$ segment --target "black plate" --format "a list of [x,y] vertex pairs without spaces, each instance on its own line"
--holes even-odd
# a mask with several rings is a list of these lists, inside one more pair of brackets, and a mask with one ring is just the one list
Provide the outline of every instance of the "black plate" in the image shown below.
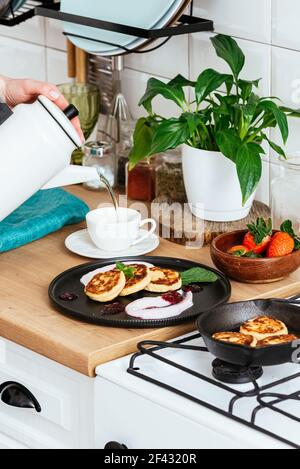
[[[173,258],[140,256],[138,257],[127,257],[95,262],[78,266],[67,271],[59,275],[51,284],[49,288],[49,296],[53,304],[57,310],[76,319],[104,326],[132,328],[142,328],[165,327],[191,321],[196,318],[202,313],[211,309],[228,301],[231,294],[231,286],[229,281],[225,275],[207,266],[186,260],[175,259]],[[194,267],[202,267],[215,273],[218,275],[218,279],[215,283],[209,284],[202,284],[203,289],[200,293],[194,294],[194,306],[184,312],[179,316],[161,320],[141,320],[127,316],[125,313],[114,315],[101,315],[102,304],[90,300],[84,293],[84,287],[80,281],[82,276],[92,271],[107,265],[117,262],[147,262],[159,267],[174,269],[180,272],[187,270]],[[143,291],[125,298],[120,297],[114,300],[126,305],[129,303],[145,296],[153,296],[153,294]],[[65,292],[73,293],[79,296],[77,300],[71,302],[61,301],[60,296]]]
[[258,300],[234,303],[223,305],[212,309],[209,314],[203,314],[198,320],[198,328],[209,351],[218,358],[228,363],[245,367],[270,366],[279,365],[292,361],[292,356],[295,351],[292,343],[273,346],[268,346],[261,348],[254,348],[221,342],[212,338],[213,333],[222,332],[238,331],[241,325],[247,321],[262,316],[268,316],[280,320],[285,323],[290,333],[300,337],[300,318],[299,307],[280,300],[272,299],[264,299]]

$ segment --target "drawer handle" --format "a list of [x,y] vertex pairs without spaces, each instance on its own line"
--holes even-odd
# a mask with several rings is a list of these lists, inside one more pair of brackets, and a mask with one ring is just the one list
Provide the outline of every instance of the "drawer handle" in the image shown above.
[[121,444],[117,442],[110,442],[106,444],[104,449],[107,450],[127,450],[128,448],[123,444]]
[[41,407],[39,403],[33,394],[25,387],[19,383],[15,382],[7,382],[0,385],[0,397],[3,402],[8,405],[14,407],[22,408],[35,409],[39,413],[42,411]]

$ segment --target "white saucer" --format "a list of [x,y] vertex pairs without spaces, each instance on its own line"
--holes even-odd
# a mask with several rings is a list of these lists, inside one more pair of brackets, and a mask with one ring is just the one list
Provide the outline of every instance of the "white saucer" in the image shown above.
[[[95,246],[90,237],[86,229],[71,234],[65,241],[65,247],[72,252],[81,256],[96,259],[105,259],[128,256],[138,256],[146,254],[155,250],[159,246],[160,242],[159,238],[156,234],[152,234],[150,237],[139,244],[128,249],[124,252],[106,251],[101,250]],[[144,230],[141,230],[139,235],[143,235],[148,231]]]

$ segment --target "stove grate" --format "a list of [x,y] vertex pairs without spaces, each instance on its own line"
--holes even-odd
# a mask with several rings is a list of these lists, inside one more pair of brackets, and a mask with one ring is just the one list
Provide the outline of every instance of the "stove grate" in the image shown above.
[[[276,387],[294,380],[300,377],[300,372],[275,381],[264,386],[260,386],[252,373],[249,369],[249,380],[253,387],[250,391],[243,392],[233,388],[223,383],[182,365],[161,355],[160,352],[167,349],[188,350],[204,353],[209,353],[206,347],[202,347],[188,344],[188,343],[202,337],[199,333],[182,339],[171,342],[145,341],[138,344],[138,350],[140,351],[132,356],[129,364],[128,373],[136,377],[167,390],[231,419],[253,429],[273,438],[295,449],[300,449],[300,445],[287,439],[260,426],[256,423],[258,415],[262,410],[267,409],[272,411],[297,422],[300,422],[299,418],[281,409],[278,405],[290,400],[300,401],[300,391],[290,394],[283,394],[272,392]],[[141,370],[137,365],[138,358],[145,355],[165,364],[213,385],[234,395],[228,403],[228,412],[172,386],[145,374]],[[249,421],[234,414],[234,409],[237,401],[255,396],[258,406],[254,408],[251,417]]]

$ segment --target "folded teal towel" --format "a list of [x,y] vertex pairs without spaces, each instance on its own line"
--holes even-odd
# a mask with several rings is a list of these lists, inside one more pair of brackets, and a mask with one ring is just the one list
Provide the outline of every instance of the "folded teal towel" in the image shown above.
[[51,189],[38,192],[8,217],[0,223],[0,252],[5,252],[19,247],[32,242],[60,229],[64,226],[78,223],[85,219],[85,217],[89,210],[88,206],[80,199],[61,189]]

